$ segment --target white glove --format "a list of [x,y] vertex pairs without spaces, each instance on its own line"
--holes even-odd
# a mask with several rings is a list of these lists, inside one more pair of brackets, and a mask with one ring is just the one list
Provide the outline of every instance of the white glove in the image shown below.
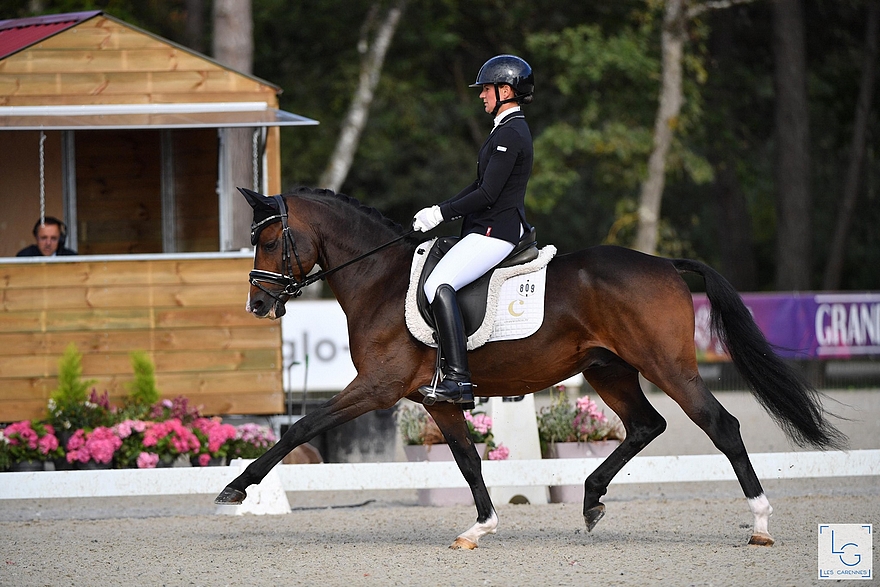
[[417,231],[426,232],[434,228],[444,221],[442,214],[438,205],[434,205],[434,206],[420,210],[414,217],[413,222],[413,228]]

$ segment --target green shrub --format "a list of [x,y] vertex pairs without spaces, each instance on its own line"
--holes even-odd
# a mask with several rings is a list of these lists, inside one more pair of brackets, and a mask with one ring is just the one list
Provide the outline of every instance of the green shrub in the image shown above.
[[129,354],[134,374],[134,380],[127,384],[128,394],[124,402],[123,412],[131,418],[140,418],[147,414],[152,406],[160,400],[160,394],[156,384],[154,365],[148,354],[142,351],[136,351]]
[[96,381],[82,379],[82,356],[75,344],[71,343],[67,346],[59,363],[58,388],[51,394],[48,406],[48,420],[55,428],[57,433],[62,434],[93,425],[94,411],[88,402],[89,398],[89,389]]

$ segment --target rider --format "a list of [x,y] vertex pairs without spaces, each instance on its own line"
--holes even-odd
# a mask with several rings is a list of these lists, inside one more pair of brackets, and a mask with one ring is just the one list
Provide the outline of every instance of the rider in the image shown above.
[[437,386],[423,385],[418,390],[430,400],[450,401],[459,404],[471,404],[474,400],[466,353],[466,336],[455,292],[479,278],[509,255],[523,234],[531,229],[525,219],[524,198],[533,160],[532,138],[520,105],[532,103],[534,79],[531,67],[522,58],[512,55],[500,55],[490,59],[482,66],[472,87],[481,88],[480,97],[487,112],[494,116],[494,127],[478,154],[477,179],[451,199],[419,211],[413,219],[413,229],[425,232],[445,221],[463,218],[461,238],[438,263],[426,281],[424,291],[434,315],[439,342],[438,352],[445,358],[444,379]]

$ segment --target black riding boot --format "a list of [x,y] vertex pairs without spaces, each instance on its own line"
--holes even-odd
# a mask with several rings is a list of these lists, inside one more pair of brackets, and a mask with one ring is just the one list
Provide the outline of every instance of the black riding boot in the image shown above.
[[450,401],[457,404],[473,404],[474,400],[467,359],[466,338],[460,310],[457,302],[455,290],[447,283],[438,287],[434,300],[431,305],[439,341],[438,351],[445,358],[444,378],[437,386],[425,385],[419,387],[419,392],[424,395],[423,404],[431,405],[438,401]]

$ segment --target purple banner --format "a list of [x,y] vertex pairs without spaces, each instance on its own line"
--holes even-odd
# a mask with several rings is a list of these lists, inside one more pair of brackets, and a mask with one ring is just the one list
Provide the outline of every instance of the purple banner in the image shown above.
[[[866,356],[880,356],[880,293],[827,294],[823,293],[771,293],[767,294],[742,294],[743,299],[761,330],[770,342],[778,347],[780,356],[799,359],[827,359]],[[696,319],[695,338],[698,360],[708,362],[729,360],[720,343],[709,333],[709,318],[710,306],[704,294],[693,294]]]

